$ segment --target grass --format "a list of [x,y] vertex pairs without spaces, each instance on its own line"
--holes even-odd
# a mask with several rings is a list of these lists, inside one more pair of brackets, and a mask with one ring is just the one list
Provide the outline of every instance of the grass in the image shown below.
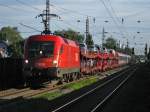
[[[62,87],[62,89],[65,89],[72,90],[72,91],[80,89],[84,87],[92,84],[98,81],[98,78],[95,76],[92,77],[84,80],[83,80],[76,82],[74,82],[70,84],[68,84]],[[52,100],[63,95],[65,95],[63,92],[58,90],[58,91],[44,93],[34,97],[35,98],[44,98],[48,100]]]
[[65,86],[63,87],[66,88],[76,90],[77,90],[84,87],[92,84],[98,80],[99,79],[95,77],[91,77],[93,78],[90,78],[77,82],[72,83]]

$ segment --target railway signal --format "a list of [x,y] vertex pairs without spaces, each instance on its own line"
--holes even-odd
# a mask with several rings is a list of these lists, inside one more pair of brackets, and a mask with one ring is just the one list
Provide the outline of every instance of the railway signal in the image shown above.
[[132,49],[132,55],[134,55],[135,54],[134,47]]

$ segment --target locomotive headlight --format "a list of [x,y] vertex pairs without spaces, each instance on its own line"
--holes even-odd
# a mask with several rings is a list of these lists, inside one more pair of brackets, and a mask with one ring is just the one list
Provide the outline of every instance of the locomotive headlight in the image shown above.
[[53,64],[57,64],[58,62],[59,61],[55,60],[54,59]]
[[26,59],[25,62],[27,64],[30,62]]
[[41,56],[43,53],[44,52],[40,50],[39,54],[40,52]]
[[58,61],[56,60],[53,61],[53,66],[57,67],[58,65]]

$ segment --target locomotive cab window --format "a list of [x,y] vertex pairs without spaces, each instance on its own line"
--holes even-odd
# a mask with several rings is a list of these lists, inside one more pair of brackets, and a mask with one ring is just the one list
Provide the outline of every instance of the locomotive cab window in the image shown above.
[[42,42],[34,41],[35,42],[30,42],[29,45],[29,56],[30,58],[39,57],[48,57],[53,56],[54,48],[54,42],[50,41],[46,42]]

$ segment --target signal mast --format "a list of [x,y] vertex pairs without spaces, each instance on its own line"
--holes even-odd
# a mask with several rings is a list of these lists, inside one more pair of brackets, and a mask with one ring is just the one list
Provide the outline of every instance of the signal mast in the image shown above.
[[48,0],[46,0],[46,10],[43,10],[43,13],[38,15],[37,17],[42,17],[42,22],[44,25],[44,32],[43,30],[42,34],[51,34],[50,25],[50,21],[51,17],[56,17],[61,18],[59,16],[55,14],[51,14],[50,11],[50,1]]

